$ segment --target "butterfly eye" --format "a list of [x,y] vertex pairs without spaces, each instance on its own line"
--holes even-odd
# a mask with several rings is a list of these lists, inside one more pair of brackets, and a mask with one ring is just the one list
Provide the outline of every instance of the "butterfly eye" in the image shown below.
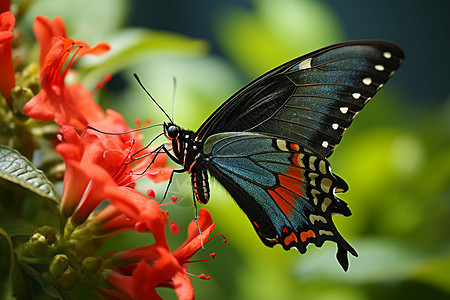
[[174,125],[170,125],[167,129],[167,137],[170,139],[174,139],[178,136],[179,132],[179,127]]

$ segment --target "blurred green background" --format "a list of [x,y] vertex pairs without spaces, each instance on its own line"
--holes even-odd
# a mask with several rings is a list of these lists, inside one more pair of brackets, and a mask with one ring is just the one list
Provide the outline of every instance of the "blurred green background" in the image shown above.
[[[52,17],[60,14],[66,21],[70,38],[85,40],[92,44],[102,41],[110,42],[112,49],[108,55],[97,59],[85,58],[77,65],[85,85],[92,89],[105,73],[113,74],[113,80],[99,93],[99,101],[104,108],[112,108],[123,114],[132,127],[136,118],[149,119],[154,123],[167,121],[131,76],[137,72],[147,88],[170,114],[174,97],[174,120],[184,128],[195,130],[213,110],[238,89],[253,78],[286,61],[332,43],[353,39],[385,39],[399,44],[406,52],[406,59],[399,71],[358,116],[331,159],[334,172],[345,179],[351,189],[341,197],[349,204],[353,214],[350,218],[336,217],[335,221],[341,233],[358,251],[360,258],[350,258],[350,270],[345,274],[335,260],[336,244],[328,243],[318,250],[312,245],[304,256],[294,251],[285,252],[280,247],[266,248],[253,231],[246,217],[221,187],[213,183],[212,198],[206,207],[211,211],[216,225],[215,233],[224,233],[229,242],[223,244],[220,238],[212,241],[195,258],[208,258],[211,252],[218,254],[214,261],[189,265],[189,273],[210,275],[212,279],[208,281],[192,278],[197,299],[341,299],[352,300],[381,299],[449,299],[450,295],[450,96],[448,68],[450,64],[447,14],[450,8],[449,1],[402,1],[312,0],[152,1],[101,0],[95,1],[42,0],[33,2],[21,27],[29,29],[36,13]],[[175,205],[169,206],[170,216],[182,229],[194,217],[188,175],[178,175],[170,191],[184,197]],[[151,236],[129,233],[110,241],[106,246],[117,250],[151,243]],[[183,230],[177,235],[167,232],[173,250],[187,237]],[[168,299],[175,299],[174,291],[161,289],[161,295]],[[151,129],[144,133],[148,139],[161,132]],[[160,196],[165,185],[156,186]],[[141,182],[143,189],[149,188],[148,182]],[[174,89],[173,77],[178,81]]]

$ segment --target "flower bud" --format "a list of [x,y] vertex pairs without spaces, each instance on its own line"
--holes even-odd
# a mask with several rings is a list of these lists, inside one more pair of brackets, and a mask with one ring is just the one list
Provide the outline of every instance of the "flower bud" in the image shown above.
[[82,265],[82,271],[86,273],[93,274],[94,274],[100,269],[102,265],[102,261],[101,258],[97,257],[87,257],[83,260]]
[[50,245],[54,244],[57,240],[56,231],[55,229],[49,226],[45,225],[37,229],[36,232],[41,234],[46,237],[47,243],[49,245]]
[[52,276],[57,277],[61,276],[67,269],[69,266],[69,261],[68,257],[64,254],[57,254],[59,255],[55,255],[49,265],[49,271]]
[[30,88],[25,87],[17,86],[11,90],[12,102],[12,107],[15,117],[23,121],[27,120],[29,117],[23,113],[23,107],[34,95]]
[[43,235],[39,233],[34,233],[29,240],[27,244],[27,247],[28,251],[32,256],[37,257],[44,255],[46,252],[48,247],[47,244],[47,240],[44,235]]

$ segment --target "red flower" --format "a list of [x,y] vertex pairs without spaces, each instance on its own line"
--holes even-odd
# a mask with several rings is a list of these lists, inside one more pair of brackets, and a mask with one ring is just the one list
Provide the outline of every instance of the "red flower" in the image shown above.
[[45,121],[53,120],[60,125],[70,125],[80,130],[90,123],[100,120],[104,115],[103,111],[93,99],[91,94],[82,86],[78,84],[67,87],[64,81],[67,74],[72,66],[84,55],[101,55],[109,51],[109,45],[105,43],[100,43],[93,47],[82,41],[76,41],[65,37],[66,35],[63,21],[57,17],[52,22],[42,16],[38,16],[35,21],[33,28],[36,37],[40,45],[40,61],[41,69],[40,76],[41,86],[41,91],[24,106],[24,113],[32,118]]
[[[129,163],[131,155],[144,147],[138,140],[138,132],[120,135],[105,135],[92,130],[86,130],[80,138],[74,127],[62,126],[62,142],[56,146],[56,150],[63,158],[66,164],[66,171],[64,179],[63,193],[61,207],[63,214],[68,217],[73,215],[72,221],[77,224],[81,224],[101,202],[107,199],[119,205],[128,205],[130,194],[136,191],[127,191],[134,188],[134,180],[142,176],[133,175],[133,169],[142,170],[150,163],[155,155],[150,155],[140,160],[137,165],[133,166]],[[105,118],[94,124],[104,130],[113,132],[129,130],[122,116],[116,112],[108,110]],[[153,180],[167,180],[171,175],[172,167],[165,167],[166,155],[158,155],[156,161],[146,172],[147,177]],[[148,153],[150,150],[145,149],[142,154]]]
[[15,85],[15,76],[14,69],[11,52],[11,45],[13,37],[12,31],[15,24],[15,20],[14,16],[10,11],[6,11],[0,15],[0,78],[1,76],[0,85],[0,91],[6,99],[10,107],[11,105],[11,90]]
[[[156,287],[169,287],[174,289],[179,299],[194,299],[194,294],[192,285],[186,272],[188,261],[201,247],[209,241],[208,239],[214,227],[211,216],[208,210],[202,208],[199,212],[198,222],[202,233],[200,236],[196,222],[191,222],[188,229],[188,240],[176,250],[171,253],[165,241],[164,232],[161,227],[159,232],[153,231],[157,228],[150,230],[155,237],[155,243],[149,246],[124,251],[113,254],[111,261],[115,265],[118,272],[114,271],[110,271],[106,273],[106,280],[112,287],[133,299],[161,299],[156,291]],[[203,275],[201,278],[207,278]]]

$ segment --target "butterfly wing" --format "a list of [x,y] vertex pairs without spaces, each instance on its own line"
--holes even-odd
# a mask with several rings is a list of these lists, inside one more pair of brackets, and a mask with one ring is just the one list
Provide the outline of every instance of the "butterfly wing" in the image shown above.
[[208,170],[227,190],[247,215],[256,231],[264,244],[271,247],[277,244],[281,244],[285,250],[296,248],[302,253],[306,252],[307,245],[312,243],[319,247],[327,240],[335,241],[338,246],[337,258],[342,267],[347,270],[348,266],[347,251],[357,257],[356,252],[339,233],[333,223],[332,215],[339,214],[350,217],[351,213],[346,203],[337,197],[335,193],[345,191],[349,188],[342,179],[331,173],[331,169],[327,160],[319,157],[311,151],[292,141],[255,133],[235,132],[227,132],[213,135],[206,140],[204,145],[205,163]]
[[204,140],[211,135],[222,132],[257,132],[291,139],[307,146],[327,158],[339,143],[344,132],[350,125],[354,117],[395,72],[403,60],[404,55],[401,49],[395,45],[384,41],[354,41],[329,46],[288,62],[263,75],[240,90],[215,111],[196,132],[198,140]]

